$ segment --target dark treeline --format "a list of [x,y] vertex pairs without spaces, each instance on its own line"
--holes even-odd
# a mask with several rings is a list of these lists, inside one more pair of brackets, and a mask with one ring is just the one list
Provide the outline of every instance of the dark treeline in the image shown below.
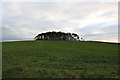
[[51,31],[53,32],[49,32],[38,34],[37,37],[36,35],[34,39],[37,40],[64,40],[77,41],[79,40],[79,36],[75,33],[69,33],[59,32]]

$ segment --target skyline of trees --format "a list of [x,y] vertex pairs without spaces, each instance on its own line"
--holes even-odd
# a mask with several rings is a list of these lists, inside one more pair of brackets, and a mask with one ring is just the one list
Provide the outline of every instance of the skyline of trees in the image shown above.
[[57,32],[53,31],[52,32],[48,32],[39,34],[37,36],[36,35],[34,39],[37,40],[66,40],[75,41],[79,41],[79,36],[75,33],[71,33],[59,32],[61,31]]

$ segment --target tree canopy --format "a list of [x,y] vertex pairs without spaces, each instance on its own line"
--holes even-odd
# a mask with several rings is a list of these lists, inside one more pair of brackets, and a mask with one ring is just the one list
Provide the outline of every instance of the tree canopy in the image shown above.
[[75,33],[69,33],[59,32],[51,31],[53,32],[49,32],[38,34],[37,37],[36,35],[34,39],[37,40],[64,40],[77,41],[79,40],[79,36]]

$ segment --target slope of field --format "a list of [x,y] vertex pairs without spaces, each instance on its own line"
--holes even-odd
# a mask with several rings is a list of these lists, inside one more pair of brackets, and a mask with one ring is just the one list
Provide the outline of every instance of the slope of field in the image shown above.
[[15,42],[3,42],[3,52],[2,56],[3,64],[3,72],[2,77],[5,78],[118,78],[118,45],[113,44],[109,44],[96,42],[92,42],[68,41],[17,41]]

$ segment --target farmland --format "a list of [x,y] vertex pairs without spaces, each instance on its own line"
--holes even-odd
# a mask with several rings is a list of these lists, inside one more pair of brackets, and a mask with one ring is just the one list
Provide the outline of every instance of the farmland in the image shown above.
[[118,78],[118,45],[114,44],[101,43],[97,42],[81,41],[16,41],[14,42],[3,42],[2,45],[2,69],[3,67],[2,76],[4,78]]

